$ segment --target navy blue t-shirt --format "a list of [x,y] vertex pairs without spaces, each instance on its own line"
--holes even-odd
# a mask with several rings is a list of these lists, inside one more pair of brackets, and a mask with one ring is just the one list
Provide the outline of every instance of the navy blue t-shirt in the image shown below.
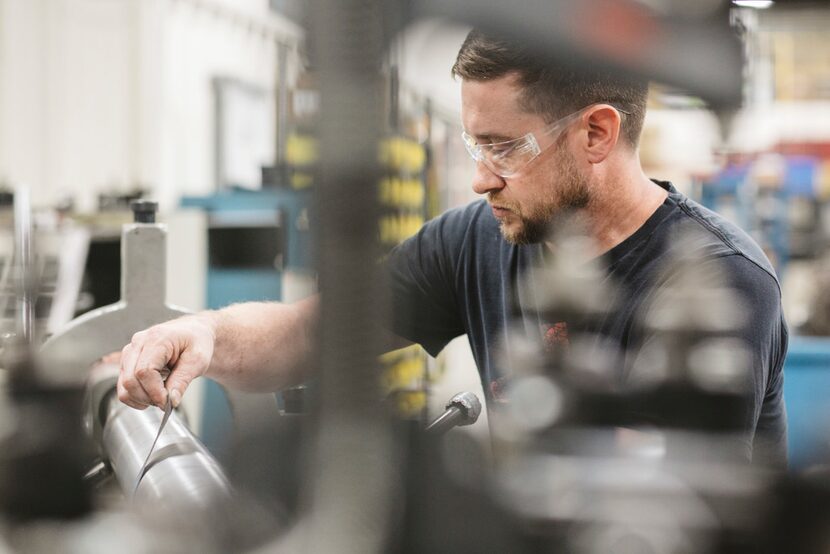
[[[519,324],[528,337],[544,341],[557,338],[559,322],[542,321],[537,311],[525,308],[534,305],[533,290],[523,285],[529,268],[538,267],[546,254],[544,244],[512,245],[503,238],[498,223],[485,200],[480,200],[432,219],[414,236],[392,251],[386,262],[393,297],[393,332],[424,347],[430,354],[437,355],[452,338],[467,333],[486,394],[491,401],[510,368],[498,367],[498,348],[510,348],[509,330]],[[786,461],[786,415],[783,398],[783,363],[787,346],[787,330],[782,311],[780,287],[771,264],[756,243],[739,228],[678,192],[668,183],[659,182],[670,194],[640,229],[601,257],[611,282],[617,286],[622,301],[595,331],[616,342],[623,351],[635,356],[649,339],[638,324],[643,310],[659,297],[666,261],[675,257],[677,230],[690,225],[700,231],[694,244],[700,258],[716,263],[732,288],[744,296],[747,322],[739,334],[752,354],[751,393],[745,416],[745,450],[749,457],[778,465]]]

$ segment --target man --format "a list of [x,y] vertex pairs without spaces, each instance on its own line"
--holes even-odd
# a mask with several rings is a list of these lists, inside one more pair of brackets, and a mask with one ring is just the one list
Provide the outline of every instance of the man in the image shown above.
[[[587,229],[612,278],[623,289],[625,301],[600,329],[623,349],[635,352],[646,338],[633,332],[635,318],[647,301],[656,298],[658,274],[672,247],[667,238],[683,226],[693,226],[705,236],[696,246],[705,259],[716,261],[732,286],[747,295],[750,324],[741,333],[752,353],[751,396],[746,407],[744,440],[747,457],[778,464],[785,461],[786,418],[782,398],[782,366],[787,343],[777,279],[762,251],[742,231],[678,193],[670,184],[650,181],[640,168],[637,147],[645,112],[647,83],[591,72],[575,72],[540,61],[520,46],[472,31],[461,48],[453,71],[462,81],[462,116],[467,147],[477,166],[472,188],[486,198],[438,217],[392,252],[385,262],[390,277],[395,313],[392,329],[399,337],[421,344],[434,356],[455,336],[467,333],[487,392],[495,397],[504,375],[493,358],[495,344],[508,340],[508,324],[517,309],[525,322],[539,316],[523,312],[523,303],[513,307],[513,295],[522,276],[547,254],[546,227],[567,210]],[[294,304],[244,304],[179,319],[138,333],[122,352],[122,371],[118,386],[119,398],[135,408],[164,404],[168,390],[175,405],[192,379],[205,374],[231,387],[275,390],[303,379],[300,369],[311,346],[318,299],[314,298]],[[561,335],[560,322],[537,321],[525,326],[542,341]],[[158,370],[166,366],[174,368],[165,388]]]

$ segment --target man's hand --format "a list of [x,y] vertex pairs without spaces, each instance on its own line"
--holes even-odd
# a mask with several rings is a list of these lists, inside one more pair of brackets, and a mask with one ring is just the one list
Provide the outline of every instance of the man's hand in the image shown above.
[[[190,381],[209,372],[209,377],[227,388],[256,392],[274,391],[300,383],[307,376],[318,310],[318,298],[314,296],[291,304],[271,302],[254,302],[235,304],[216,311],[205,311],[160,324],[135,334],[121,353],[121,369],[117,389],[119,399],[133,408],[143,409],[151,405],[164,407],[169,394],[172,405],[177,407]],[[163,377],[169,370],[169,377],[165,383]]]
[[[157,325],[133,335],[131,342],[121,351],[121,365],[117,388],[118,399],[135,409],[144,409],[151,405],[164,407],[169,393],[173,407],[178,406],[186,388],[193,379],[205,374],[213,359],[216,331],[210,312],[187,316]],[[169,376],[165,382],[163,376],[169,369]]]

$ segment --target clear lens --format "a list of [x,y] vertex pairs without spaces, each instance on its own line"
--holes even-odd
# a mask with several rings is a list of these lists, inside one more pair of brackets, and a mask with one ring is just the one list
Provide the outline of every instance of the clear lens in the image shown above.
[[[509,177],[517,173],[539,155],[542,151],[534,134],[530,133],[517,139],[498,143],[482,144],[477,144],[474,138],[463,131],[462,136],[468,152],[475,162],[482,162],[494,173],[502,177]],[[542,133],[546,135],[563,130],[579,112],[556,122]]]
[[477,162],[482,160],[479,146],[476,142],[470,135],[465,132],[462,132],[462,137],[467,151],[473,160]]
[[538,143],[532,134],[513,140],[499,143],[485,144],[479,144],[467,133],[463,131],[462,135],[467,151],[474,161],[484,163],[488,168],[499,176],[506,177],[513,175],[540,153]]
[[[511,142],[507,147],[496,145],[490,145],[498,147],[490,150],[490,155],[485,154],[486,159],[491,163],[487,164],[499,175],[503,177],[507,177],[516,173],[536,157],[541,151],[535,138],[531,133],[521,138]],[[503,146],[509,143],[502,143]],[[488,149],[483,149],[486,153]]]
[[[477,144],[474,138],[463,131],[462,136],[468,152],[474,161],[483,163],[494,173],[502,177],[509,177],[516,174],[542,153],[542,151],[534,133],[530,133],[518,139],[497,143]],[[556,136],[563,132],[571,123],[579,118],[585,110],[592,106],[587,106],[555,122],[542,131],[538,136]],[[616,108],[621,114],[627,114],[628,112]]]

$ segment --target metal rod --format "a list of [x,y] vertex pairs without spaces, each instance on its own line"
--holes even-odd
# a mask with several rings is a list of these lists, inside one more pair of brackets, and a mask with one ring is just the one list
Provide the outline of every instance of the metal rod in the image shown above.
[[26,343],[32,344],[34,337],[35,303],[35,285],[32,220],[29,188],[23,184],[15,188],[14,205],[16,278],[18,311],[16,324],[18,336],[22,337]]
[[276,138],[275,145],[276,149],[274,162],[277,167],[281,166],[285,161],[286,148],[288,133],[288,121],[289,109],[288,100],[289,96],[288,81],[288,53],[289,47],[284,44],[278,43],[276,47],[277,51],[276,108]]

